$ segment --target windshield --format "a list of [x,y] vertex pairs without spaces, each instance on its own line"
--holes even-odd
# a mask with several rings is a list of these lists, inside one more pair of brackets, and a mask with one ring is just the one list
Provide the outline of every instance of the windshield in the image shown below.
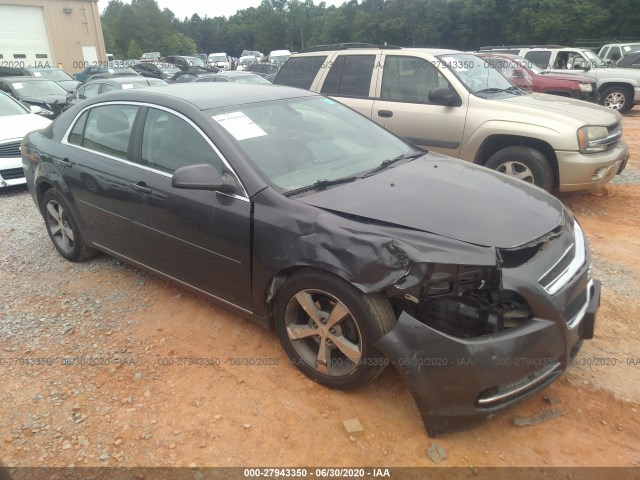
[[68,93],[56,83],[50,80],[34,80],[32,81],[17,81],[11,82],[13,88],[18,96],[23,97],[37,97],[49,95],[66,95]]
[[441,66],[452,71],[471,93],[485,97],[488,95],[496,93],[503,93],[508,90],[512,90],[516,88],[512,83],[496,70],[489,65],[489,63],[480,58],[470,54],[439,55]]
[[228,59],[224,56],[220,55],[216,56],[210,56],[209,58],[209,62],[226,62],[227,60]]
[[32,72],[34,77],[43,77],[55,81],[75,81],[72,77],[63,71],[58,69],[45,69],[41,70],[33,70]]
[[271,56],[270,59],[271,62],[277,64],[284,64],[286,61],[290,56],[291,55],[281,55],[279,56]]
[[1,92],[0,93],[0,116],[5,116],[22,115],[28,113],[27,109],[7,95]]
[[206,68],[206,64],[205,63],[202,59],[195,57],[183,57],[188,63],[191,67],[195,66],[196,67]]
[[603,68],[607,67],[606,63],[599,57],[596,54],[589,50],[583,50],[582,52],[584,56],[588,59],[589,63],[590,68]]
[[311,97],[257,103],[209,111],[214,122],[221,126],[230,139],[240,147],[254,166],[275,188],[284,193],[306,187],[322,180],[331,181],[364,173],[380,165],[383,161],[395,158],[405,153],[414,153],[418,151],[376,124],[345,106],[328,98],[315,96]]

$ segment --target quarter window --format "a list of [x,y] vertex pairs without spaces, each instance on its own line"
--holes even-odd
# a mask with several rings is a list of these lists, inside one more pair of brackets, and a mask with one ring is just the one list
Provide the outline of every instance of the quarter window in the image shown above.
[[82,144],[83,136],[86,123],[88,116],[89,112],[87,109],[80,117],[76,122],[68,137],[68,142],[72,144],[81,146]]
[[439,70],[429,61],[418,57],[396,56],[386,56],[384,64],[383,77],[381,89],[381,100],[429,104],[429,94],[432,89],[438,87],[448,87],[453,91],[449,83]]
[[111,155],[119,158],[126,159],[133,124],[138,108],[131,105],[106,105],[93,108],[90,110],[82,141],[82,146],[93,150]]
[[375,55],[341,55],[336,60],[332,66],[325,80],[321,93],[332,95],[340,95],[352,97],[369,97],[369,91],[375,60]]
[[179,168],[190,165],[201,164],[210,164],[216,167],[221,174],[223,170],[223,162],[217,154],[199,132],[182,118],[163,110],[150,108],[147,114],[143,133],[142,146],[142,163],[167,173],[172,173]]

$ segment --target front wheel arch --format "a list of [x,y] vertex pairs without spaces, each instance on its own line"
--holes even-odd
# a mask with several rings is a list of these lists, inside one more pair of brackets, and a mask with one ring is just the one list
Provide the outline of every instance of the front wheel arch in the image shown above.
[[558,163],[555,151],[550,144],[540,139],[515,135],[498,134],[489,136],[483,141],[474,158],[474,163],[485,166],[487,162],[493,155],[499,151],[509,147],[518,147],[516,146],[528,147],[538,151],[546,158],[551,168],[553,176],[553,182],[552,189],[557,189],[560,183]]

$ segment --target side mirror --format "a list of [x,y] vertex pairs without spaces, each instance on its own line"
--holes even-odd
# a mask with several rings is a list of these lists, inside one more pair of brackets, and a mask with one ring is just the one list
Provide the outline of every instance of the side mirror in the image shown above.
[[42,112],[42,108],[39,106],[34,105],[30,105],[29,108],[32,114],[41,114]]
[[574,64],[574,69],[579,69],[587,71],[590,69],[590,66],[588,62],[581,61]]
[[457,98],[455,94],[447,87],[434,87],[429,93],[428,98],[430,103],[438,105],[449,106],[454,104],[457,102]]
[[514,69],[512,75],[513,78],[520,78],[518,79],[526,78],[526,76],[524,70],[520,69]]
[[231,194],[235,193],[239,189],[234,177],[226,173],[221,175],[214,166],[207,164],[196,164],[177,169],[173,174],[171,183],[174,188],[201,190],[208,190]]

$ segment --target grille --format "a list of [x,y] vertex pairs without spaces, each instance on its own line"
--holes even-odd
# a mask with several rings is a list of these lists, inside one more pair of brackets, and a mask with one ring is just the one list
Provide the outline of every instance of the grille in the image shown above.
[[0,170],[0,176],[5,180],[11,180],[23,178],[25,177],[23,168],[16,168],[12,169]]
[[539,282],[542,287],[546,288],[562,274],[569,266],[574,259],[576,253],[575,242],[565,253],[558,263],[546,274],[541,278]]
[[21,141],[19,140],[17,141],[11,142],[0,145],[0,158],[7,158],[20,157],[21,155],[20,149]]
[[620,123],[618,123],[609,127],[608,128],[608,136],[605,142],[607,146],[607,150],[613,148],[617,144],[620,139],[622,135],[622,127]]

